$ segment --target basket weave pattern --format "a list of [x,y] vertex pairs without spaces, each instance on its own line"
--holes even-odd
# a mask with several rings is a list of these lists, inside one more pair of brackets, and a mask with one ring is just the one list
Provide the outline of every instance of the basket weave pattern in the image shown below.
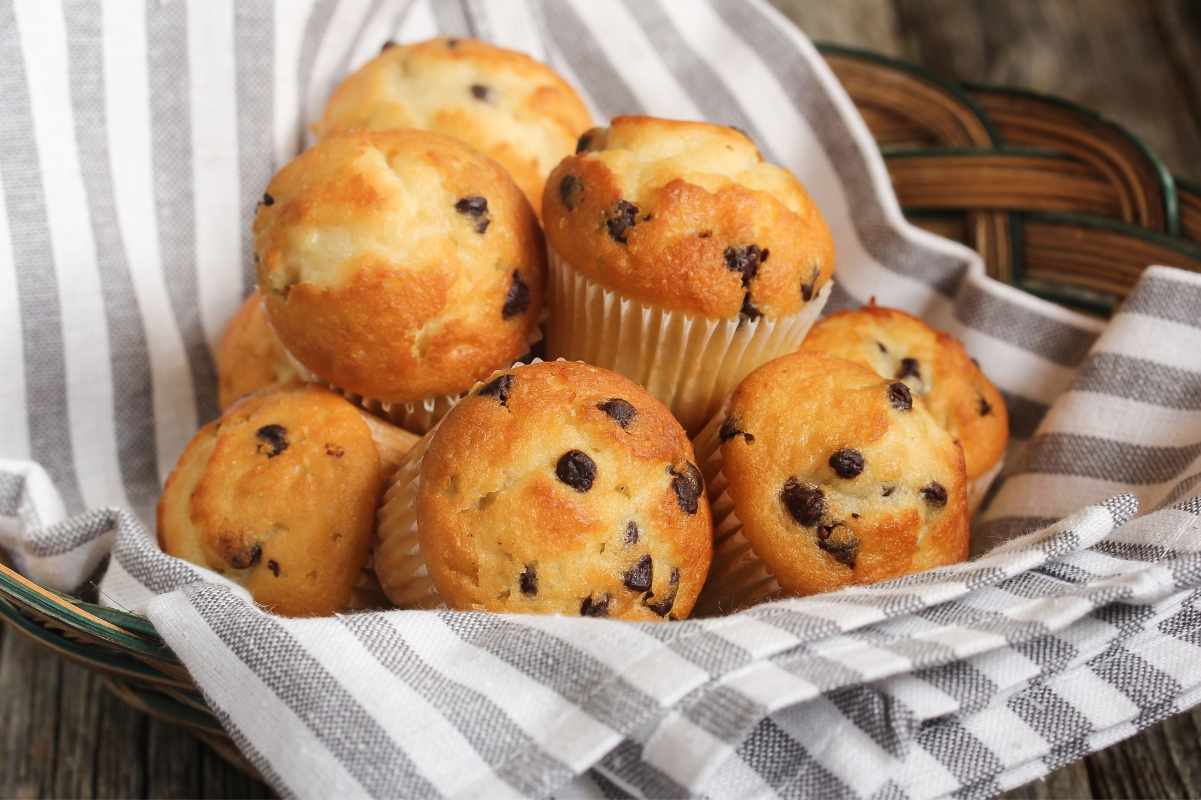
[[[907,216],[919,226],[977,249],[994,278],[1051,300],[1099,314],[1108,314],[1133,286],[1146,264],[1164,263],[1201,272],[1201,188],[1174,180],[1154,155],[1126,131],[1088,111],[1059,100],[1012,89],[952,85],[932,79],[910,65],[839,47],[822,47],[823,53],[858,107],[883,152],[899,200]],[[0,563],[0,614],[11,628],[104,675],[109,688],[125,701],[151,715],[185,726],[233,763],[251,772],[181,665],[145,619],[41,588]]]

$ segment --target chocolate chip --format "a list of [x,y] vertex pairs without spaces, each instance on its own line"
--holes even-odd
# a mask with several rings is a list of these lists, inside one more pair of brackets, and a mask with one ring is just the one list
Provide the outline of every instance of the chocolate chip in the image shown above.
[[919,491],[927,503],[935,507],[943,507],[947,502],[948,497],[946,489],[939,482],[931,482]]
[[512,274],[512,281],[507,293],[502,309],[502,319],[508,319],[523,314],[528,310],[530,303],[530,290],[518,271],[514,270]]
[[574,175],[568,174],[561,179],[559,186],[559,192],[561,200],[568,211],[572,211],[577,207],[584,188],[583,181],[578,177]]
[[608,213],[606,223],[610,237],[615,241],[622,244],[627,244],[628,230],[635,225],[639,211],[637,206],[623,199],[618,201]]
[[817,280],[820,276],[820,268],[815,267],[812,272],[810,280],[801,284],[801,292],[802,298],[806,303],[813,298]]
[[639,592],[643,592],[649,590],[652,584],[653,574],[653,563],[650,555],[643,555],[636,564],[626,571],[623,578],[623,583],[628,589]]
[[851,479],[856,477],[864,470],[864,456],[858,451],[847,447],[832,454],[828,462],[830,466],[840,478]]
[[738,436],[742,436],[747,444],[753,443],[755,439],[754,435],[740,430],[740,422],[736,417],[730,416],[724,420],[719,430],[719,440],[724,443]]
[[633,405],[621,398],[612,398],[597,405],[598,409],[602,411],[615,421],[622,429],[627,429],[637,415],[637,411]]
[[973,365],[978,369],[980,369],[980,363],[977,358],[973,357],[970,357],[970,360]]
[[478,100],[484,101],[488,101],[490,93],[490,88],[482,84],[472,84],[470,90],[473,97]]
[[877,340],[875,343],[882,354],[887,354],[888,351],[884,344]]
[[978,409],[980,416],[987,416],[993,411],[992,406],[982,394],[979,398]]
[[895,382],[890,384],[887,391],[890,404],[898,410],[907,411],[912,408],[912,396],[908,386],[900,382]]
[[397,42],[392,40],[388,40],[383,43],[380,51],[381,53],[386,51],[392,48],[397,46]]
[[632,520],[628,522],[624,532],[624,543],[627,545],[636,544],[639,540],[639,530],[636,522]]
[[448,49],[453,49],[457,48],[460,42],[459,38],[447,38],[446,43]]
[[653,592],[648,591],[644,598],[644,603],[647,608],[661,617],[666,616],[672,609],[678,592],[678,588],[680,577],[679,568],[673,567],[670,574],[669,585],[669,594],[664,598],[655,602],[649,602],[654,597]]
[[882,487],[882,497],[890,497],[894,492],[896,487],[889,485]]
[[342,447],[332,443],[325,443],[325,454],[335,458],[342,458],[346,452]]
[[709,238],[713,235],[711,230],[705,230],[701,231],[697,234],[698,238],[705,239]]
[[780,496],[788,512],[797,523],[806,527],[815,527],[826,512],[826,505],[824,495],[821,489],[813,486],[801,484],[796,477],[789,477],[784,484]]
[[278,455],[288,448],[287,429],[277,424],[271,424],[259,428],[256,432],[256,437],[261,441],[256,446],[256,452],[265,453],[269,459]]
[[761,312],[752,304],[749,290],[744,295],[742,305],[740,309],[740,315],[744,320],[753,321],[757,319],[761,316]]
[[597,467],[594,461],[582,451],[573,449],[561,456],[556,465],[556,474],[559,480],[579,492],[584,493],[591,489],[596,475]]
[[496,397],[499,403],[503,407],[507,407],[514,381],[514,377],[510,374],[503,374],[498,376],[480,388],[480,390],[476,393],[480,396],[489,396]]
[[587,151],[593,136],[592,131],[590,130],[581,135],[577,140],[575,151],[576,155]]
[[703,489],[703,477],[699,469],[690,462],[686,462],[683,471],[677,472],[673,466],[669,466],[667,471],[672,477],[671,485],[676,495],[678,503],[682,510],[691,515],[697,513],[699,506],[698,501]]
[[475,227],[476,232],[481,234],[485,232],[490,223],[487,199],[481,196],[466,196],[456,201],[454,208],[459,213],[472,218],[476,220]]
[[236,569],[247,569],[256,565],[261,560],[262,552],[261,544],[255,543],[251,547],[244,551],[231,554],[228,558],[229,563]]
[[593,596],[585,597],[581,604],[580,611],[581,616],[596,617],[606,617],[609,613],[609,606],[611,598],[607,592],[594,598]]
[[921,381],[919,363],[916,359],[907,357],[901,360],[899,369],[895,379],[902,380],[908,377],[912,377]]
[[536,568],[531,564],[526,564],[523,570],[519,577],[519,583],[522,594],[533,596],[537,595],[538,591],[538,582]]
[[766,249],[761,250],[757,245],[753,244],[741,247],[729,246],[724,252],[724,258],[727,269],[740,274],[743,287],[749,287],[750,283],[756,276],[760,265],[766,262],[770,251]]
[[274,576],[278,578],[280,574],[280,566],[278,562],[274,560],[270,560],[267,562],[267,566]]
[[858,548],[860,543],[857,537],[848,529],[842,526],[837,526],[829,530],[824,538],[819,538],[818,547],[832,556],[835,560],[852,569],[855,567]]
[[272,195],[268,193],[264,193],[262,200],[262,205],[270,207],[274,204],[275,200]]

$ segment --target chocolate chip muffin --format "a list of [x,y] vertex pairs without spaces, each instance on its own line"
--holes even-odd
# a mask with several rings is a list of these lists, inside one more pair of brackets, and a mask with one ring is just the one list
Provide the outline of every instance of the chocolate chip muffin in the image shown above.
[[641,117],[617,117],[607,129],[595,129],[582,136],[580,152],[561,161],[549,177],[542,202],[551,270],[551,312],[546,344],[548,355],[582,360],[615,370],[643,384],[666,404],[691,433],[703,426],[738,382],[760,364],[797,348],[824,306],[834,267],[834,243],[825,221],[800,182],[785,169],[765,162],[753,142],[739,130],[716,125]]
[[873,305],[837,313],[820,321],[810,332],[803,346],[805,350],[854,361],[871,368],[881,376],[904,382],[920,398],[933,417],[963,447],[970,507],[975,509],[1000,470],[1008,439],[1008,417],[1004,399],[955,337],[929,327],[920,319],[902,311]]
[[376,511],[384,483],[411,442],[412,436],[366,414],[336,394],[317,386],[291,386],[247,397],[195,434],[168,480],[157,509],[158,540],[164,552],[210,569],[245,587],[259,604],[283,616],[318,616],[370,604],[373,580],[367,572]]
[[517,367],[494,375],[455,408],[412,451],[389,488],[380,515],[375,567],[385,591],[399,607],[448,607],[518,613],[546,613],[652,621],[687,617],[704,581],[711,555],[712,529],[701,477],[686,435],[667,409],[640,387],[615,373],[579,363],[558,361]]
[[297,378],[296,368],[271,327],[261,293],[255,291],[248,297],[228,324],[218,346],[216,360],[220,407],[225,409],[244,396],[272,385],[289,382]]
[[272,180],[263,197],[254,224],[258,284],[272,324],[284,346],[307,371],[305,378],[323,381],[409,429],[422,433],[477,381],[526,353],[537,334],[546,271],[540,230],[529,203],[501,167],[456,140],[433,133],[409,130],[349,134],[327,137],[285,166]]
[[733,610],[770,598],[823,592],[854,584],[862,584],[963,560],[968,554],[968,514],[962,451],[903,382],[883,379],[861,365],[802,351],[774,360],[748,376],[695,442],[708,487],[716,526],[714,562],[699,608],[708,615]]
[[552,69],[522,53],[501,48],[473,39],[440,38],[414,44],[386,46],[380,55],[346,78],[333,94],[317,127],[320,136],[355,130],[414,128],[435,131],[458,139],[503,165],[537,211],[540,207],[544,180],[557,163],[574,149],[578,136],[592,124],[587,108],[572,87]]

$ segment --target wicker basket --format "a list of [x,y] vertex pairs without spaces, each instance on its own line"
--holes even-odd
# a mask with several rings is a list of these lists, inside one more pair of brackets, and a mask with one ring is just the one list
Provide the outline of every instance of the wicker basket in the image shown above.
[[[1091,112],[1061,100],[1014,89],[951,84],[933,78],[911,65],[840,47],[824,46],[821,50],[859,108],[883,152],[902,207],[916,225],[967,244],[981,253],[992,276],[1039,296],[1100,315],[1108,314],[1133,286],[1144,266],[1160,262],[1201,272],[1201,187],[1174,180],[1154,154],[1128,132]],[[110,689],[130,704],[156,717],[186,726],[232,762],[251,772],[181,665],[145,619],[42,588],[0,564],[0,613],[12,628],[103,674]]]

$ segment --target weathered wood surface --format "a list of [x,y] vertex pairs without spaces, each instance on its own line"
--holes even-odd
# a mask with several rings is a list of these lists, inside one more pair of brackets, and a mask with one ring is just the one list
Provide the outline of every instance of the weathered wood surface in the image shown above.
[[[1194,0],[858,0],[772,0],[813,38],[872,50],[910,60],[950,79],[1021,86],[1066,97],[1107,115],[1139,135],[1178,175],[1201,181],[1201,4]],[[153,721],[110,695],[95,675],[48,652],[11,631],[0,629],[0,797],[268,797],[270,790],[231,767],[181,729]],[[1013,797],[1201,797],[1201,710],[1172,718],[1127,741],[1009,794]]]

